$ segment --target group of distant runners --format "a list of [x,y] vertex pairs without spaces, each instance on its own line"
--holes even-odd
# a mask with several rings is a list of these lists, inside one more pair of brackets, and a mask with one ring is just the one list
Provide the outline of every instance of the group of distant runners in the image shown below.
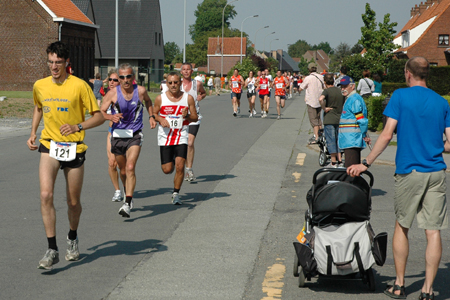
[[247,96],[249,104],[249,118],[256,117],[257,113],[255,107],[255,100],[257,96],[259,97],[261,106],[261,118],[267,118],[269,114],[270,100],[272,90],[275,90],[275,97],[277,108],[277,120],[281,119],[281,108],[284,108],[286,98],[292,98],[292,93],[295,93],[299,91],[299,84],[301,81],[301,77],[295,72],[293,76],[288,72],[277,71],[277,75],[274,79],[267,69],[258,72],[257,77],[254,77],[253,71],[249,71],[248,78],[244,80],[240,74],[238,69],[234,69],[234,73],[229,82],[229,87],[231,90],[231,96],[233,111],[233,116],[240,114],[240,100],[244,88],[247,88]]

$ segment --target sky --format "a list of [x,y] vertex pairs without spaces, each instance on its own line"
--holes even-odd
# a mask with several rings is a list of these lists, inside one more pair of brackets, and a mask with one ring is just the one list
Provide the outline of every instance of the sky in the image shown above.
[[[243,24],[243,31],[249,35],[249,39],[253,42],[258,50],[282,49],[287,50],[289,44],[293,44],[300,39],[305,40],[312,45],[328,41],[333,49],[343,41],[352,47],[361,37],[361,28],[363,24],[361,16],[365,11],[365,4],[369,3],[376,14],[376,22],[382,22],[385,14],[390,13],[391,22],[397,22],[396,32],[400,31],[410,18],[410,10],[415,4],[419,4],[420,0],[300,0],[239,0],[231,4],[235,6],[237,14],[230,22],[232,28],[240,29],[245,18],[254,15],[259,15],[259,17],[246,19]],[[174,42],[183,50],[184,0],[160,0],[163,29],[164,42]],[[188,31],[189,26],[195,23],[194,11],[203,0],[186,0],[186,43],[192,43]],[[258,30],[268,25],[269,28]]]

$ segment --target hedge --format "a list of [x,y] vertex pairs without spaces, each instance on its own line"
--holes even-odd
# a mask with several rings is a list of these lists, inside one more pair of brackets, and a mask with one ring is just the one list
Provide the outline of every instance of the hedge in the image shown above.
[[448,95],[450,92],[450,66],[444,66],[440,67],[430,67],[430,71],[429,76],[427,82],[427,86],[431,89],[433,90],[440,95]]
[[[385,95],[375,97],[373,96],[367,97],[369,98],[364,99],[367,108],[368,114],[368,129],[371,131],[383,131],[383,110],[384,112],[383,102],[387,96]],[[450,95],[446,95],[442,98],[446,99],[450,106]]]
[[383,126],[383,104],[382,104],[386,97],[385,95],[375,97],[373,96],[368,97],[365,101],[367,107],[369,124],[368,125],[368,129],[372,131],[377,131],[382,130]]
[[396,89],[405,88],[407,87],[406,83],[398,83],[382,82],[382,94],[385,95],[389,94],[392,95],[392,94]]

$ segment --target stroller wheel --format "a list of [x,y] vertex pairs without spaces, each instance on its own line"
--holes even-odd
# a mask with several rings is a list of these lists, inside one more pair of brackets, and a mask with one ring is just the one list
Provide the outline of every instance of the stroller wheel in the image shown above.
[[306,277],[303,270],[301,266],[299,266],[298,269],[299,274],[298,279],[298,286],[300,287],[304,287],[305,285]]
[[294,261],[293,272],[294,277],[298,277],[299,275],[299,264],[298,255],[295,253]]
[[327,161],[327,157],[324,151],[321,150],[319,156],[319,165],[323,167],[324,166],[325,166]]
[[367,281],[368,285],[370,291],[375,291],[376,287],[375,285],[375,281],[374,272],[372,268],[369,268],[366,272]]

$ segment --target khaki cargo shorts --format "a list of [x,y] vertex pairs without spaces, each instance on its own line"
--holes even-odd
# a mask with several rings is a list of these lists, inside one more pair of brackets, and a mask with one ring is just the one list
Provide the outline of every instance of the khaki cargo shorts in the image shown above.
[[321,107],[315,108],[314,108],[309,105],[307,105],[307,109],[310,122],[311,126],[313,127],[322,125],[320,117]]
[[394,208],[397,220],[400,225],[405,228],[410,228],[416,215],[419,228],[430,230],[441,230],[448,227],[447,207],[446,196],[446,175],[444,170],[436,172],[422,173],[414,170],[408,174],[394,174],[395,184]]

